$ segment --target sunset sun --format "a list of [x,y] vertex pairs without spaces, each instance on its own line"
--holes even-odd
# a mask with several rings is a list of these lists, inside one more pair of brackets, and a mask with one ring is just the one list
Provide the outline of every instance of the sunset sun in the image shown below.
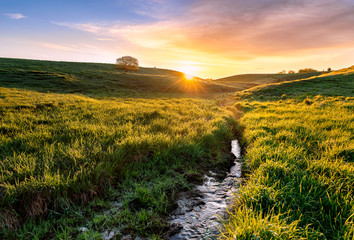
[[184,75],[185,79],[189,81],[193,80],[194,76],[187,73],[184,73]]
[[185,65],[187,66],[183,66],[179,68],[180,71],[184,73],[185,77],[187,80],[191,80],[196,76],[198,72],[201,68],[197,66],[189,65]]

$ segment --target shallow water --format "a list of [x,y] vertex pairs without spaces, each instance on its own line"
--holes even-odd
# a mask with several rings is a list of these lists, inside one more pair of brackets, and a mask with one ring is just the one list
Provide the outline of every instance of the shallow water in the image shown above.
[[219,218],[227,218],[227,213],[226,208],[231,202],[233,194],[237,189],[241,180],[241,149],[237,140],[233,140],[231,144],[231,151],[235,156],[235,165],[231,168],[229,173],[222,182],[219,182],[212,176],[216,174],[211,171],[209,176],[205,176],[204,179],[203,185],[196,186],[195,189],[185,193],[181,193],[177,202],[178,208],[172,212],[169,218],[169,223],[177,230],[168,238],[173,240],[186,239],[216,239],[218,234],[220,233],[218,229],[220,227]]

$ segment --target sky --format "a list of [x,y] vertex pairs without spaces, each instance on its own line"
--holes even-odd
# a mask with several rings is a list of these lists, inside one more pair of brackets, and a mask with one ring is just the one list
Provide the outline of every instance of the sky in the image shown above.
[[214,79],[237,74],[252,73],[270,73],[309,67],[321,70],[329,68],[338,69],[354,65],[354,0],[171,0],[19,0],[0,0],[0,57],[26,58],[33,59],[68,61],[114,63],[117,57],[129,55],[137,58],[141,66],[164,68],[178,70],[201,77]]

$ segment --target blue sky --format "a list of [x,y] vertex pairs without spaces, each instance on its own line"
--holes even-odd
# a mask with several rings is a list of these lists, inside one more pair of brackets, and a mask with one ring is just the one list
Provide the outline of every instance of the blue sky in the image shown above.
[[134,1],[112,0],[61,1],[53,0],[0,0],[0,57],[9,57],[71,61],[100,62],[114,62],[116,58],[125,55],[137,56],[143,66],[154,66],[180,70],[201,76],[215,78],[239,73],[258,72],[275,72],[306,67],[312,67],[321,70],[328,67],[337,68],[347,67],[354,64],[354,0],[246,0],[138,0]]
[[114,21],[118,20],[135,21],[144,21],[148,18],[135,13],[135,12],[139,7],[138,1],[131,3],[128,1],[116,1],[112,0],[90,1],[77,0],[73,1],[63,0],[59,1],[37,0],[1,0],[1,8],[3,12],[19,12],[32,19],[37,20],[37,22],[44,21],[48,22],[53,21],[86,21],[91,20]]

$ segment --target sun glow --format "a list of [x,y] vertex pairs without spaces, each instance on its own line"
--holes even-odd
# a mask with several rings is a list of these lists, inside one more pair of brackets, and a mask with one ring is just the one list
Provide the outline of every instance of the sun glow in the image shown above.
[[201,68],[197,66],[190,64],[189,65],[185,65],[178,68],[177,69],[185,74],[185,78],[188,80],[192,80]]
[[184,76],[186,80],[190,81],[194,79],[194,76],[186,73],[184,73]]

